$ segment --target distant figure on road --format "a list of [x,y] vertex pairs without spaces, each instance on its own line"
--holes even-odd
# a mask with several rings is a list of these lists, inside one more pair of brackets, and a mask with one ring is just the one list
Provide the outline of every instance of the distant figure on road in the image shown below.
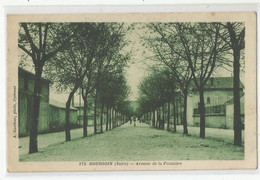
[[141,122],[140,117],[138,117],[138,120],[141,124],[142,122],[142,120]]
[[138,118],[136,117],[134,117],[134,126],[136,126],[136,122],[138,121]]

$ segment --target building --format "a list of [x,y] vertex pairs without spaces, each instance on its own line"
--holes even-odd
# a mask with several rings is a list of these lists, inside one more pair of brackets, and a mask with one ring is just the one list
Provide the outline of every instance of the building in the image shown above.
[[[29,135],[31,122],[33,117],[33,97],[34,89],[35,75],[32,73],[21,68],[19,68],[18,71],[18,112],[19,136],[24,136]],[[49,88],[50,80],[42,78],[41,83],[42,88],[41,95],[38,128],[38,133],[42,133],[55,131],[64,129],[65,119],[65,104],[54,102],[50,102],[49,94],[50,94]],[[77,126],[77,109],[71,107],[70,120],[72,127]]]
[[[233,98],[231,99],[225,103],[226,111],[226,128],[231,129],[233,129],[234,113],[234,100]],[[241,120],[243,124],[243,130],[244,128],[244,115],[245,117],[244,112],[245,112],[244,109],[244,93],[241,93],[240,98],[240,106],[241,116]]]
[[[77,109],[77,120],[79,125],[82,126],[83,126],[84,112],[84,104],[82,103],[83,104],[79,103],[73,103],[73,107]],[[92,106],[88,105],[90,104],[88,102],[87,114],[88,122],[88,126],[92,126],[94,125],[94,121],[93,119],[94,115],[94,111]],[[99,115],[99,113],[96,114]]]
[[[231,107],[233,96],[233,77],[211,77],[205,86],[204,93],[206,127],[221,128],[226,128],[233,129],[233,110]],[[189,126],[199,126],[200,122],[199,105],[199,93],[194,87],[188,97],[187,108],[187,122]],[[241,101],[241,116],[244,117],[244,99],[242,95],[244,86],[240,81]]]
[[[18,109],[19,117],[18,115],[19,131],[19,135],[21,136],[28,135],[30,130],[30,126],[33,116],[33,97],[34,89],[35,75],[32,73],[21,68],[19,68],[18,71],[19,82],[18,83],[18,98],[19,102]],[[42,88],[40,105],[39,118],[38,131],[40,132],[44,132],[48,130],[48,124],[49,120],[48,116],[49,112],[49,87],[50,81],[46,79],[42,78],[41,80],[41,84]]]
[[[63,103],[50,99],[49,108],[49,132],[61,131],[64,130],[65,126],[66,107],[65,103]],[[78,111],[76,108],[70,107],[70,128],[75,128],[80,126],[78,123],[77,119],[77,115]]]
[[[77,121],[80,126],[83,126],[84,112],[84,101],[82,97],[82,89],[79,88],[74,94],[73,98],[72,99],[72,107],[77,109]],[[87,110],[88,126],[93,126],[94,124],[94,108],[93,99],[89,98],[88,97],[87,106]],[[100,108],[97,108],[97,112],[99,109]],[[99,114],[100,113],[97,113],[97,117]],[[99,118],[96,119],[99,120]]]

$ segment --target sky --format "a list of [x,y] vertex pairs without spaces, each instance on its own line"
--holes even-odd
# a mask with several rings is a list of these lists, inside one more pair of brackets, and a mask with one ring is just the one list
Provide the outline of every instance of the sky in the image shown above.
[[144,70],[143,72],[143,67],[139,65],[141,64],[139,63],[133,63],[135,64],[131,64],[126,70],[126,77],[129,87],[130,85],[131,91],[129,96],[129,100],[136,100],[138,97],[138,86],[140,82],[140,81],[145,75],[146,74]]
[[142,42],[141,37],[143,36],[143,32],[144,32],[140,25],[137,25],[137,26],[134,31],[130,31],[126,38],[127,39],[132,43],[128,45],[132,52],[132,56],[131,60],[128,64],[128,67],[124,70],[126,70],[126,77],[129,87],[130,85],[131,91],[129,96],[129,100],[136,100],[138,97],[138,84],[139,86],[141,80],[148,74],[149,69],[144,63],[144,59],[146,62],[150,60],[145,59],[147,58],[143,53],[144,47],[142,46]]

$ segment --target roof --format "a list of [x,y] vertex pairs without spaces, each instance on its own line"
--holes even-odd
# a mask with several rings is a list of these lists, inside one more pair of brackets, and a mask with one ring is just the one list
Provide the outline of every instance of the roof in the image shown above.
[[[207,82],[204,87],[204,90],[232,90],[233,88],[233,77],[211,77]],[[240,89],[243,89],[244,87],[243,83],[240,80]],[[194,84],[193,82],[192,84]]]
[[[225,105],[230,104],[234,104],[234,98],[231,99],[224,103]],[[240,99],[242,99],[243,98],[245,93],[243,92],[241,93],[240,94]]]
[[[61,108],[65,109],[66,108],[66,104],[62,102],[57,101],[53,99],[50,99],[49,102],[50,105],[53,106],[58,107],[56,108]],[[71,106],[70,109],[73,110],[77,110],[77,109]]]
[[[80,105],[80,103],[75,103],[74,101],[74,106],[73,107],[77,109],[83,109],[84,107],[84,103],[83,101]],[[93,104],[89,104],[89,100],[88,102],[88,109],[94,109]]]
[[[18,67],[18,71],[19,77],[21,75],[32,78],[33,80],[35,78],[35,74],[20,67]],[[51,83],[52,82],[48,79],[42,77],[41,80],[47,82],[47,83]]]

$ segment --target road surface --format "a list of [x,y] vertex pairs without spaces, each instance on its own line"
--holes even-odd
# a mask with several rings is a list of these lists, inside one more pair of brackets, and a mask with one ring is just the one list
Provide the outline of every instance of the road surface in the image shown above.
[[[38,153],[22,155],[20,157],[20,161],[109,161],[126,161],[149,160],[153,161],[160,160],[235,160],[244,158],[244,148],[233,146],[231,142],[211,139],[201,139],[197,137],[184,135],[180,133],[173,133],[162,130],[158,130],[143,123],[139,123],[134,127],[132,123],[131,125],[128,123],[110,131],[84,138],[76,138],[69,142],[59,142],[48,146],[44,148],[40,148]],[[56,134],[51,133],[53,139]]]

